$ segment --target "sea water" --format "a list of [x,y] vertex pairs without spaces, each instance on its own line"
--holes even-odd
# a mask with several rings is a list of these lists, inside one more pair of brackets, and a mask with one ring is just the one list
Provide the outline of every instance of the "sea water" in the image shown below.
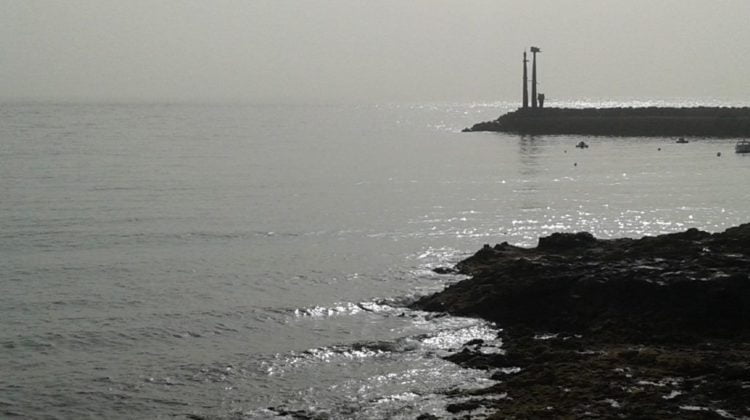
[[[689,144],[675,144],[674,138],[629,138],[461,133],[461,129],[512,109],[514,104],[285,105],[4,103],[0,109],[0,416],[28,418],[289,418],[295,413],[318,418],[413,418],[422,413],[446,415],[447,391],[491,385],[488,372],[461,369],[441,358],[471,339],[485,339],[485,351],[502,351],[496,326],[476,319],[449,317],[406,309],[415,298],[439,290],[462,277],[434,274],[430,269],[453,264],[490,242],[535,246],[538,237],[558,231],[587,231],[604,238],[652,235],[694,227],[715,232],[750,220],[747,180],[750,176],[750,157],[733,153],[734,139],[689,138]],[[591,146],[586,150],[573,147],[581,139]]]

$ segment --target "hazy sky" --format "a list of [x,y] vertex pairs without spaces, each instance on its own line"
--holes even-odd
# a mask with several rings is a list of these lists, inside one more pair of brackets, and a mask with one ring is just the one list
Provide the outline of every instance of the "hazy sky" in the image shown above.
[[539,59],[540,90],[549,100],[588,98],[711,98],[750,102],[750,0],[551,0],[543,1],[517,0],[0,0],[0,99],[187,100],[225,100],[317,103],[516,100],[521,94],[521,51],[533,44],[543,49]]

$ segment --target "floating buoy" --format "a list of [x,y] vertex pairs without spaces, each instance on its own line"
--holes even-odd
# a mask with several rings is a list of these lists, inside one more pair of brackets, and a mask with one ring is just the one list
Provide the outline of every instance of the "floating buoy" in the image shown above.
[[720,157],[721,156],[721,152],[717,152],[717,157]]
[[577,166],[577,162],[573,164],[575,165],[573,166]]
[[660,147],[656,150],[661,151],[661,148]]

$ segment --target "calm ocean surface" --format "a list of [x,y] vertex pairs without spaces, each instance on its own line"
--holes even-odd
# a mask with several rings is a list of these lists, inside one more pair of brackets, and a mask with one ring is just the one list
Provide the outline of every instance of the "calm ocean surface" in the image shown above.
[[[733,153],[734,139],[690,139],[690,144],[675,144],[673,138],[626,138],[459,133],[462,128],[513,109],[514,103],[351,106],[130,105],[29,103],[0,106],[0,417],[43,418],[186,418],[191,415],[213,419],[288,418],[294,410],[322,418],[413,418],[421,413],[446,414],[444,390],[487,386],[487,373],[459,369],[439,358],[474,337],[488,340],[488,351],[497,351],[496,327],[477,320],[443,317],[407,310],[402,305],[460,279],[432,274],[431,268],[455,263],[487,243],[509,242],[533,247],[538,237],[556,231],[589,231],[600,237],[639,237],[695,227],[715,232],[750,220],[750,157]],[[572,147],[582,139],[591,145],[585,151]]]

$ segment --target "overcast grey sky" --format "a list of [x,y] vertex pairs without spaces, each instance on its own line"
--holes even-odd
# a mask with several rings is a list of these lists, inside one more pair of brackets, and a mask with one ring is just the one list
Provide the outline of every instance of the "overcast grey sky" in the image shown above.
[[10,0],[0,0],[0,99],[187,100],[237,100],[251,102],[292,102],[313,103],[425,101],[477,101],[516,100],[520,95],[522,49],[535,44],[543,50],[539,58],[540,89],[550,100],[588,98],[710,98],[750,102],[750,0],[525,0]]

